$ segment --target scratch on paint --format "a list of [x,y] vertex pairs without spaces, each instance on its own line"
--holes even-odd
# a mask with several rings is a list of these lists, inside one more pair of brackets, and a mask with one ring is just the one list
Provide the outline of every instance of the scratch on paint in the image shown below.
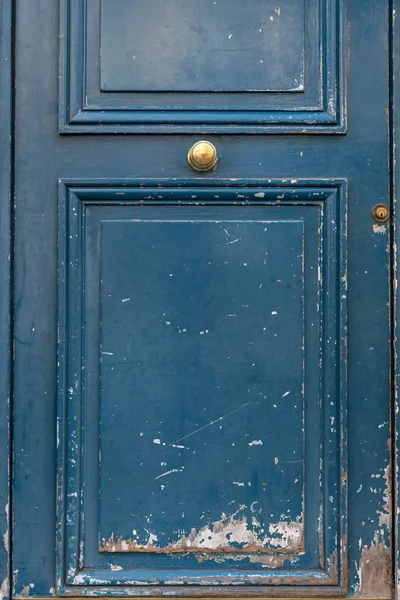
[[166,472],[155,477],[156,480],[173,473],[181,472],[183,471],[183,467],[182,469],[172,469]]
[[224,244],[225,246],[237,243],[238,242],[242,239],[241,238],[237,238],[237,239],[227,242]]
[[209,427],[242,409],[251,404],[253,403],[251,401],[241,405],[235,409],[224,415],[218,418],[199,428],[175,441],[175,445],[176,444],[188,438]]

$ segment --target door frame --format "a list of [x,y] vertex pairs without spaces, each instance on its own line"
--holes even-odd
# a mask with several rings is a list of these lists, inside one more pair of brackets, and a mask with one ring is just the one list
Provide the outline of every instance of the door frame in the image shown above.
[[[0,546],[0,599],[5,600],[12,597],[11,536],[11,526],[12,521],[11,506],[12,448],[10,441],[12,434],[11,422],[13,390],[12,380],[13,364],[13,270],[12,266],[14,231],[14,128],[13,124],[14,110],[14,24],[16,9],[16,0],[0,0],[0,190],[0,282],[0,346],[1,350],[0,371],[0,455],[7,458],[0,461],[0,532],[4,539]],[[392,359],[391,372],[392,409],[391,441],[393,473],[392,489],[393,535],[395,598],[400,600],[400,316],[400,291],[397,283],[400,276],[400,198],[396,198],[400,188],[400,0],[389,0],[388,27],[390,54],[389,59],[390,87],[388,101],[388,123],[391,139],[389,158],[389,166],[391,173],[389,196],[391,205],[390,252],[390,278],[389,283],[391,295],[390,311],[391,335],[390,342]]]

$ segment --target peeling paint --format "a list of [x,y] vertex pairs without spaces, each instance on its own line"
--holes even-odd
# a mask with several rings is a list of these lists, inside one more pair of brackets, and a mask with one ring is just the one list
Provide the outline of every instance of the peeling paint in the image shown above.
[[0,599],[7,598],[9,595],[9,581],[7,576],[2,582],[0,588]]
[[[392,467],[391,460],[384,470],[383,478],[386,484],[383,493],[383,500],[382,509],[378,511],[379,518],[378,522],[381,529],[375,532],[374,538],[371,545],[363,545],[361,538],[359,542],[361,553],[360,563],[356,566],[358,578],[358,584],[356,587],[354,597],[359,598],[390,598],[392,595],[392,553],[390,545],[390,541],[392,524]],[[381,473],[371,474],[371,479],[381,479]],[[390,439],[387,444],[390,450]],[[375,489],[369,488],[375,493]]]
[[[255,564],[267,569],[277,569],[283,567],[287,562],[292,566],[300,560],[300,555],[281,553],[272,554],[260,553],[251,554],[249,553],[239,553],[241,554],[229,553],[229,560],[240,561],[248,560],[250,563]],[[226,555],[220,556],[208,553],[209,554],[196,554],[195,558],[200,563],[211,560],[216,563],[224,564],[227,558]]]
[[359,584],[354,595],[355,598],[391,598],[392,594],[392,572],[391,551],[380,537],[380,535],[376,533],[374,541],[371,546],[364,546],[361,553],[360,563],[357,571],[359,579]]
[[[7,528],[7,531],[4,532],[3,537],[3,542],[7,555],[9,552],[9,532]],[[9,503],[7,503],[5,507],[6,521],[8,524],[9,516]]]
[[386,527],[389,532],[391,530],[392,510],[392,477],[391,466],[390,464],[385,468],[384,477],[386,482],[386,486],[383,494],[383,498],[384,504],[381,511],[379,515],[379,525]]
[[383,225],[373,224],[372,228],[373,228],[374,233],[382,234],[386,233],[387,229],[386,225],[382,224]]
[[278,523],[272,523],[268,525],[268,535],[258,521],[252,529],[246,517],[236,518],[237,513],[228,517],[223,514],[221,520],[210,523],[199,529],[193,528],[189,535],[185,535],[164,547],[156,546],[157,537],[153,533],[149,533],[149,540],[144,544],[139,542],[135,539],[125,539],[121,536],[115,540],[114,534],[107,540],[103,538],[100,552],[147,552],[160,553],[197,552],[206,550],[210,552],[261,552],[265,553],[278,552],[287,552],[298,554],[304,552],[304,537],[303,524],[300,516],[294,522],[282,521]]
[[31,589],[29,585],[27,585],[23,587],[22,590],[19,595],[24,598],[25,598],[29,597],[30,593],[30,589]]

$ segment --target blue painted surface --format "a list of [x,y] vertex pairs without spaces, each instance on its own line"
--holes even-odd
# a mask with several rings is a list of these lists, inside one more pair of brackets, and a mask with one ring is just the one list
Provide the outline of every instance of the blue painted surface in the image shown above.
[[0,449],[1,456],[0,467],[0,532],[1,536],[0,551],[0,596],[6,600],[11,594],[11,566],[10,555],[11,539],[10,522],[11,510],[10,501],[11,473],[10,438],[11,392],[10,384],[11,374],[11,253],[12,199],[13,180],[12,175],[13,148],[12,143],[12,113],[13,97],[12,74],[12,8],[10,4],[1,5],[0,16],[0,91],[1,120],[0,131],[0,191],[1,195],[0,208],[0,351]]
[[345,0],[292,0],[281,7],[269,0],[246,2],[235,0],[205,1],[198,5],[181,0],[166,4],[158,0],[152,2],[61,0],[59,127],[61,133],[229,133],[344,133],[346,129],[346,94],[345,63],[346,39],[344,32]]
[[[304,52],[305,6],[302,2],[288,2],[284,8],[285,18],[281,19],[281,11],[272,0],[260,0],[244,3],[240,0],[207,0],[195,6],[187,0],[177,0],[171,4],[156,0],[133,2],[129,0],[103,0],[101,4],[101,91],[133,92],[154,91],[227,92],[266,91],[299,92],[304,91]],[[154,51],[155,39],[158,51]],[[286,43],[290,35],[290,44]]]
[[[281,536],[267,537],[263,520],[279,523],[283,512],[288,523],[295,521],[296,537],[303,521],[304,454],[303,415],[304,352],[303,347],[303,253],[304,226],[302,220],[267,221],[266,211],[219,209],[149,210],[147,216],[141,210],[121,211],[122,222],[114,222],[115,210],[101,222],[101,326],[100,349],[101,370],[100,429],[101,450],[100,481],[100,545],[108,550],[120,536],[146,549],[150,535],[157,538],[150,546],[162,550],[181,541],[188,550],[219,547],[228,552],[245,549],[253,537],[261,552],[272,549]],[[249,531],[242,539],[207,540],[207,534],[197,535],[194,543],[187,539],[197,521],[199,529],[220,520],[222,515],[237,521],[244,517]],[[132,457],[116,471],[115,463],[121,455]],[[282,339],[289,340],[283,356]],[[287,434],[288,440],[282,450],[280,444]],[[132,269],[133,256],[138,267]]]
[[[346,212],[345,181],[323,188],[323,182],[304,182],[296,189],[283,182],[234,183],[229,181],[203,185],[189,181],[173,187],[160,180],[157,187],[126,181],[123,186],[80,182],[60,189],[60,306],[59,453],[59,592],[68,592],[66,585],[115,585],[113,593],[148,593],[148,588],[119,589],[132,584],[162,584],[323,585],[340,590],[348,566],[343,546],[347,525],[346,483],[339,474],[346,471],[346,405],[345,334]],[[79,232],[86,231],[84,246]],[[82,304],[76,303],[83,289]]]
[[[100,90],[101,2],[61,1],[61,30],[57,2],[17,0],[15,140],[15,297],[13,565],[15,596],[94,595],[282,595],[389,597],[392,587],[390,448],[389,226],[374,224],[370,212],[377,202],[389,202],[390,169],[387,113],[389,97],[388,3],[362,3],[331,0],[304,3],[304,92],[136,92]],[[194,178],[185,158],[199,131],[221,133],[210,137],[221,154],[217,170]],[[182,135],[67,135],[81,133],[167,133]],[[235,324],[224,325],[223,315],[240,314]],[[266,132],[310,135],[250,136]],[[291,30],[281,6],[281,27]],[[294,451],[304,463],[288,463]],[[343,77],[345,57],[349,61],[347,82]],[[119,73],[121,88],[132,84]],[[342,35],[345,26],[349,32],[347,49]],[[271,262],[259,264],[265,251]],[[210,551],[216,539],[223,545]]]
[[400,589],[400,529],[399,512],[400,484],[399,469],[400,447],[399,427],[400,369],[399,323],[400,297],[398,291],[399,265],[399,226],[400,222],[398,197],[399,191],[399,174],[398,151],[400,124],[400,117],[398,109],[400,88],[399,69],[400,50],[399,23],[398,15],[400,8],[399,2],[395,0],[392,5],[391,24],[391,74],[392,80],[391,99],[391,118],[390,123],[392,135],[391,167],[392,171],[392,186],[391,190],[393,231],[393,244],[391,253],[392,269],[392,283],[391,288],[393,307],[392,327],[393,361],[392,386],[393,403],[392,414],[394,436],[393,457],[395,468],[395,473],[393,489],[394,493],[394,505],[395,509],[393,541],[394,551],[394,581],[397,596]]

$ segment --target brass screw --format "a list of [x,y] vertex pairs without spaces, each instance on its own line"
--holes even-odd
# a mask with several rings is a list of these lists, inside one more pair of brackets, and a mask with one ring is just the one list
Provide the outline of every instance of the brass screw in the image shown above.
[[374,207],[372,211],[372,215],[375,221],[382,223],[387,222],[389,219],[390,215],[390,211],[388,207],[383,204],[379,204]]

